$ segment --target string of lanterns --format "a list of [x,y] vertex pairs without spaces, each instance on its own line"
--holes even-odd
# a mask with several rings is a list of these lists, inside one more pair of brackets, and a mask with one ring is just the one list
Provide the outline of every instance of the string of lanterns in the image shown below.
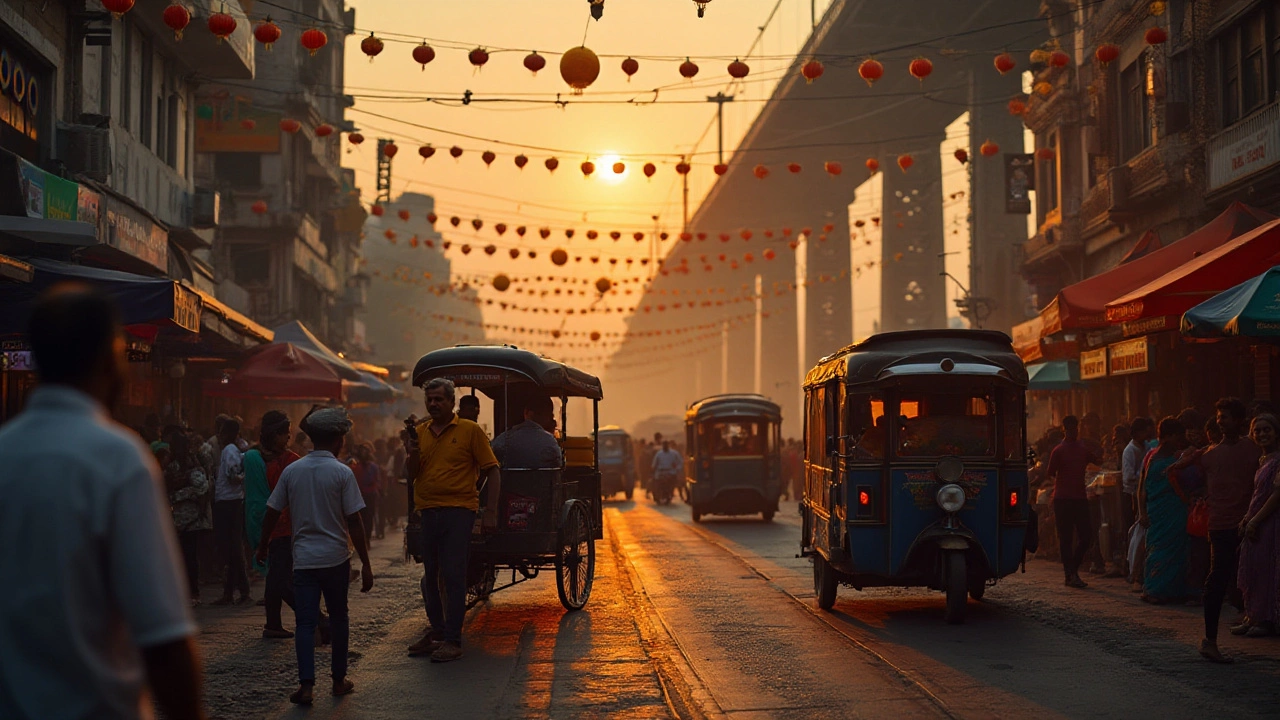
[[585,337],[597,342],[604,338],[629,340],[638,339],[649,339],[667,336],[681,336],[713,329],[721,329],[723,322],[739,322],[754,318],[754,313],[747,313],[712,322],[653,330],[633,331],[572,331],[483,322],[439,312],[426,313],[414,307],[399,304],[391,310],[397,313],[411,315],[421,319],[492,330],[496,330],[535,337],[556,339]]

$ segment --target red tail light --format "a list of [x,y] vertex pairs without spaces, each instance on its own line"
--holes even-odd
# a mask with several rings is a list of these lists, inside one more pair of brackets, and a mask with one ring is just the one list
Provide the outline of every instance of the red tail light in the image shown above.
[[864,490],[859,492],[859,505],[864,506],[870,506],[871,500],[870,493]]
[[1010,508],[1016,507],[1018,503],[1018,493],[1016,490],[1009,493],[1009,499],[1008,504]]

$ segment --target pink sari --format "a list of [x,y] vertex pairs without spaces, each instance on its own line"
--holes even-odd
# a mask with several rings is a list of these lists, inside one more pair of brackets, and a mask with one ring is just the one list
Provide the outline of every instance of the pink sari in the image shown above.
[[[1244,596],[1245,613],[1252,623],[1276,623],[1280,618],[1280,557],[1280,513],[1274,513],[1259,525],[1256,538],[1242,540],[1239,552],[1238,584]],[[1272,494],[1277,472],[1280,468],[1280,457],[1261,466],[1255,475],[1255,487],[1247,517],[1251,517],[1260,510]]]

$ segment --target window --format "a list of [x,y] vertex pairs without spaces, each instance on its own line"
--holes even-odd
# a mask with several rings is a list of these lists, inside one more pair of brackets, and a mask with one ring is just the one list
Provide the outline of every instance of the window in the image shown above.
[[806,442],[806,459],[811,463],[822,465],[825,461],[825,442],[826,430],[823,413],[824,389],[819,387],[811,390],[808,395],[807,417],[805,438]]
[[988,390],[950,390],[945,392],[904,392],[900,400],[896,431],[897,455],[904,457],[934,457],[952,455],[967,457],[993,457],[995,453],[995,405]]
[[1273,0],[1243,17],[1218,35],[1214,41],[1215,46],[1211,56],[1214,62],[1223,127],[1230,126],[1265,106],[1280,92],[1280,4]]
[[1012,390],[1001,390],[1001,404],[999,412],[1003,437],[1002,442],[1002,452],[1004,460],[1020,460],[1024,457],[1023,452],[1024,392]]
[[1146,61],[1144,55],[1120,72],[1120,120],[1121,160],[1126,161],[1137,155],[1151,144],[1151,132],[1150,111],[1146,91]]
[[599,451],[601,457],[618,458],[623,457],[625,452],[624,439],[622,436],[614,435],[601,435],[600,440]]
[[141,57],[140,70],[141,77],[139,97],[139,127],[137,136],[143,145],[150,149],[155,149],[153,131],[154,107],[154,53],[150,42],[144,39],[140,46]]
[[219,182],[243,188],[256,188],[261,186],[261,155],[256,153],[228,153],[217,153],[215,164],[215,177]]
[[885,453],[888,427],[885,418],[885,407],[882,395],[861,393],[846,396],[846,432],[848,439],[845,453],[854,461],[883,459]]
[[769,424],[762,422],[731,421],[702,423],[704,429],[701,433],[701,450],[704,455],[720,458],[733,457],[761,457],[769,450]]

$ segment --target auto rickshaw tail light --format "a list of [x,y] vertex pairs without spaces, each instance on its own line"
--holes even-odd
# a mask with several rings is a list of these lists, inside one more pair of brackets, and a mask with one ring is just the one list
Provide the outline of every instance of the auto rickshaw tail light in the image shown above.
[[1014,508],[1018,505],[1018,492],[1015,490],[1010,492],[1009,497],[1009,507]]
[[856,486],[856,493],[857,505],[855,511],[855,518],[860,520],[873,519],[875,515],[875,501],[872,486]]

